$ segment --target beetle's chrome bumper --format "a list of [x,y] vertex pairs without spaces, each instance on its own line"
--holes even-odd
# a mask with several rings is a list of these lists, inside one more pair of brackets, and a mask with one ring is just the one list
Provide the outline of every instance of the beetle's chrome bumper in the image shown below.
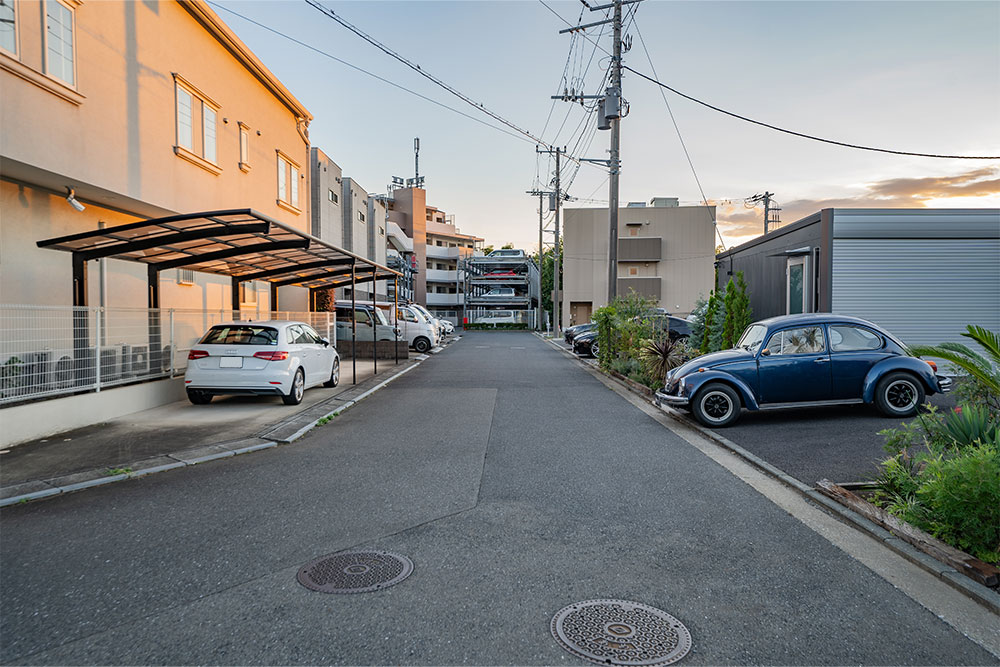
[[939,388],[940,393],[947,393],[951,391],[953,386],[953,380],[949,377],[938,375],[936,378],[938,382]]
[[687,396],[678,396],[664,393],[661,389],[655,392],[655,401],[656,405],[671,405],[675,406],[682,405],[686,405],[690,402]]

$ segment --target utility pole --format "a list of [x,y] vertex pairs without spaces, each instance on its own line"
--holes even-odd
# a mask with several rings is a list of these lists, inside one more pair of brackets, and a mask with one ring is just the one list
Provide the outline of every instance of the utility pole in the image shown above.
[[[611,3],[592,6],[584,1],[584,5],[591,11],[613,9],[613,18],[560,30],[560,34],[574,32],[609,23],[613,25],[613,53],[610,65],[611,71],[610,86],[605,89],[603,96],[578,94],[574,91],[564,91],[563,95],[552,98],[575,102],[587,99],[598,99],[598,129],[611,129],[609,160],[580,159],[584,161],[607,164],[609,170],[609,239],[608,270],[608,298],[609,304],[617,295],[617,256],[619,209],[620,139],[620,123],[622,115],[622,55],[623,49],[622,26],[622,6],[637,3],[643,0],[615,0]],[[626,52],[630,47],[631,41],[623,45]]]
[[[779,223],[780,221],[777,214],[781,209],[778,207],[776,201],[774,207],[772,204],[774,193],[766,191],[763,193],[758,193],[745,200],[745,204],[755,205],[760,202],[764,202],[764,215],[763,232],[765,236],[769,231],[769,223]],[[774,214],[772,220],[772,213]]]
[[[619,201],[620,146],[621,70],[621,14],[622,0],[615,0],[613,25],[614,55],[611,64],[611,88],[603,106],[605,117],[611,115],[610,175],[609,180],[609,255],[608,278],[608,304],[612,302],[617,295],[617,256]],[[609,98],[614,100],[614,106],[607,104]],[[613,113],[608,115],[609,106]]]
[[[561,203],[564,198],[561,188],[560,174],[561,160],[561,155],[565,154],[565,148],[558,147],[553,150],[539,150],[536,146],[536,153],[555,154],[556,158],[555,167],[555,175],[553,181],[554,191],[547,191],[531,190],[528,194],[539,195],[541,204],[541,197],[546,194],[553,198],[549,209],[555,212],[555,225],[553,281],[553,332],[557,335],[561,328],[561,305],[560,282],[561,257],[560,240],[560,213]],[[542,257],[542,209],[540,205],[539,212],[540,235],[539,256]],[[539,268],[539,283],[541,283],[541,262]],[[539,300],[541,301],[541,290],[540,288]],[[539,310],[541,313],[541,307],[539,303]]]
[[543,262],[543,212],[544,208],[543,203],[544,192],[538,192],[539,200],[539,234],[538,257],[538,299],[536,311],[536,327],[540,332],[544,330],[543,323],[543,313],[541,287],[541,281]]

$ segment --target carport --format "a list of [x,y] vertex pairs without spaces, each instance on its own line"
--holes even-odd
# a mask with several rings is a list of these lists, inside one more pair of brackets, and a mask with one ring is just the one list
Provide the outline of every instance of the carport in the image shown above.
[[[168,216],[38,241],[38,246],[72,253],[72,283],[73,307],[87,307],[87,262],[107,258],[141,262],[147,265],[147,295],[150,368],[160,368],[162,355],[159,283],[160,272],[170,269],[185,269],[230,277],[234,320],[239,318],[240,284],[249,281],[264,281],[270,283],[271,309],[277,311],[279,286],[296,286],[309,288],[309,310],[315,310],[317,293],[330,288],[351,286],[352,314],[355,306],[355,285],[382,280],[398,280],[400,273],[298,230],[251,209],[229,209]],[[87,317],[82,312],[74,312],[73,328],[74,356],[78,376],[93,372],[87,361],[90,340]],[[356,383],[356,321],[352,315],[352,372]],[[371,305],[376,305],[374,284]],[[392,322],[396,326],[396,311],[394,307]]]

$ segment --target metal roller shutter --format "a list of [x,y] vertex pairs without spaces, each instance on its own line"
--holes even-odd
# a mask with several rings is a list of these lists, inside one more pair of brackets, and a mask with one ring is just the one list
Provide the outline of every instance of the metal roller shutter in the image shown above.
[[935,344],[947,341],[969,343],[960,335],[967,324],[975,324],[1000,332],[1000,238],[960,239],[898,239],[852,238],[833,240],[832,308],[835,313],[858,316],[879,324],[909,344]]

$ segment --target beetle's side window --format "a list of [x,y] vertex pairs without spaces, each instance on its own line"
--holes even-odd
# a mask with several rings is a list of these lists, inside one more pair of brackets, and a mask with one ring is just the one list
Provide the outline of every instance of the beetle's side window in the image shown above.
[[805,327],[785,330],[773,334],[769,340],[766,348],[771,356],[781,355],[812,354],[823,352],[825,348],[825,341],[822,327]]
[[881,348],[883,344],[882,339],[876,334],[863,328],[843,325],[830,325],[829,331],[831,350],[835,352],[850,351],[873,350]]

